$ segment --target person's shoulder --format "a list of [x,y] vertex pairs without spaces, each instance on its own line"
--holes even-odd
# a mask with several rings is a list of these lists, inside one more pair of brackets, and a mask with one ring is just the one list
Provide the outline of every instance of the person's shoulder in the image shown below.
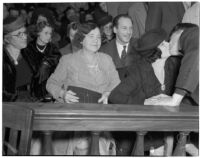
[[103,45],[100,50],[106,50],[111,48],[111,46],[112,48],[116,41],[115,37],[114,39],[113,39],[109,42]]
[[130,40],[129,44],[132,46],[136,47],[138,42],[138,38],[136,38],[132,37]]
[[100,59],[105,60],[110,60],[113,59],[109,56],[111,55],[106,54],[103,52],[98,52],[98,55]]
[[74,59],[74,55],[72,54],[66,54],[62,56],[61,59],[62,60],[68,62],[72,61]]
[[113,63],[111,56],[102,52],[98,52],[98,55],[101,62],[102,60],[103,64],[107,64],[105,65],[112,63]]
[[59,50],[62,55],[65,55],[73,52],[71,50],[70,48],[70,44],[67,44],[67,45],[59,49]]

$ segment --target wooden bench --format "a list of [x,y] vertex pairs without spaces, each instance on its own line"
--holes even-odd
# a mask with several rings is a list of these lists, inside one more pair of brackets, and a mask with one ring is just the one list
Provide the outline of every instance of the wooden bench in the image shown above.
[[[179,107],[157,106],[129,105],[119,105],[109,104],[105,105],[95,104],[87,104],[81,103],[73,104],[51,103],[2,103],[5,104],[15,104],[19,106],[23,106],[28,107],[34,109],[34,113],[33,130],[40,131],[44,131],[46,140],[46,149],[44,154],[48,155],[52,155],[51,136],[51,131],[93,131],[93,141],[94,145],[91,145],[92,149],[92,155],[98,155],[99,153],[97,144],[99,131],[136,131],[140,135],[139,146],[137,146],[133,152],[133,155],[144,155],[142,140],[146,132],[151,131],[180,131],[181,137],[184,142],[189,132],[194,131],[198,132],[199,128],[199,112],[198,107],[189,105],[180,105]],[[182,148],[184,147],[185,143],[183,142],[178,147],[176,155],[184,155]]]

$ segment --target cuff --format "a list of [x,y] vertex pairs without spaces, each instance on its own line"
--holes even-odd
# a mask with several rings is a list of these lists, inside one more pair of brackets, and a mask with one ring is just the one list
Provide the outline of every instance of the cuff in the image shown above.
[[174,93],[184,96],[188,93],[186,90],[178,88],[176,88]]

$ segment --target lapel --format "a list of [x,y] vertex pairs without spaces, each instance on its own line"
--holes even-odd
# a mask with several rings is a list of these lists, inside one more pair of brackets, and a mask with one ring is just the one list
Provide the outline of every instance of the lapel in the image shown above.
[[113,61],[115,64],[116,68],[119,68],[124,66],[122,62],[120,57],[119,56],[118,49],[117,51],[116,39],[111,42],[113,42],[112,45],[111,49]]

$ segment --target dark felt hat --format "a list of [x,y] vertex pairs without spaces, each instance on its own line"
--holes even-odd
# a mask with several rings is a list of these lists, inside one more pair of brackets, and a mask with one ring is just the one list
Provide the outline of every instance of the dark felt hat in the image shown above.
[[9,16],[5,19],[4,18],[3,25],[3,33],[4,35],[10,33],[19,29],[25,25],[25,22],[23,17],[21,16],[17,17]]
[[98,26],[103,26],[109,23],[110,22],[112,22],[112,16],[105,12],[99,9],[96,9],[94,13],[94,17],[96,22]]
[[143,35],[141,37],[138,41],[138,44],[136,48],[134,49],[139,52],[148,50],[156,48],[162,41],[166,39],[167,35],[166,31],[164,29],[160,28],[154,28],[156,29],[152,29],[147,32]]

